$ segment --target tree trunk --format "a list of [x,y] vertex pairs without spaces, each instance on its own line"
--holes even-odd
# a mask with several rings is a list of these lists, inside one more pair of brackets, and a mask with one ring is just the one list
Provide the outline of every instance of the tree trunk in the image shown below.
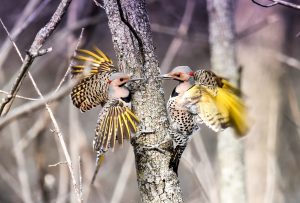
[[[136,138],[132,139],[135,155],[138,185],[141,195],[142,202],[182,202],[182,195],[178,179],[175,173],[168,167],[170,159],[172,146],[172,142],[167,140],[169,139],[167,128],[169,127],[165,106],[164,95],[160,81],[154,79],[159,73],[158,61],[154,53],[150,26],[144,0],[104,0],[104,6],[107,14],[112,35],[113,44],[118,57],[119,67],[121,71],[134,73],[134,77],[142,77],[147,80],[141,83],[134,93],[132,101],[134,111],[141,120],[140,128]],[[153,131],[153,133],[143,133],[143,131]]]
[[[236,56],[234,42],[235,37],[234,34],[234,1],[230,0],[207,0],[207,5],[209,17],[209,35],[211,50],[211,60],[212,68],[216,74],[221,75],[226,78],[231,79],[229,80],[237,85],[239,78],[238,67],[236,63]],[[235,139],[233,130],[229,128],[220,133],[218,141],[217,153],[218,159],[219,171],[220,199],[222,203],[230,203],[237,202],[241,203],[246,202],[245,191],[244,159],[244,144],[239,140]]]

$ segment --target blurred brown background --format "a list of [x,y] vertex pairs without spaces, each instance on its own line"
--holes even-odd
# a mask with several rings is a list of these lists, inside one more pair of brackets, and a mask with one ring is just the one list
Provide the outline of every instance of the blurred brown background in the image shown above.
[[[299,89],[300,61],[300,11],[280,6],[265,8],[259,7],[250,1],[236,0],[236,15],[235,13],[237,60],[242,68],[242,87],[248,108],[251,129],[245,140],[245,169],[247,186],[247,198],[249,203],[295,203],[300,202],[300,115],[299,106],[300,94]],[[63,164],[51,167],[47,166],[65,160],[55,134],[51,131],[53,127],[44,108],[38,111],[32,112],[1,129],[0,134],[0,202],[76,202],[67,167]],[[136,181],[135,166],[132,148],[128,143],[107,154],[106,159],[99,173],[94,187],[89,184],[93,173],[95,156],[91,148],[99,107],[83,114],[71,105],[70,98],[66,97],[51,105],[68,146],[76,172],[78,172],[78,156],[82,159],[83,196],[85,202],[139,202],[139,194]],[[92,0],[73,0],[67,14],[48,42],[45,47],[52,47],[53,51],[44,56],[37,58],[30,71],[44,95],[56,88],[68,67],[70,57],[74,50],[82,27],[85,27],[81,47],[89,49],[95,44],[114,60],[115,56],[104,10],[94,4]],[[163,63],[163,73],[176,65],[186,65],[195,68],[210,68],[210,58],[208,39],[208,19],[205,1],[196,1],[195,6],[187,11],[192,14],[190,23],[182,20],[186,11],[186,1],[178,0],[148,0],[147,3],[157,55],[161,65],[170,51],[169,47],[176,37],[180,47],[174,54],[174,59],[167,58],[171,64]],[[216,145],[216,135],[203,126],[201,134],[209,159],[205,159],[199,137],[195,136],[185,152],[179,170],[179,175],[184,196],[186,202],[201,202],[204,194],[219,190],[216,180],[217,163],[215,163]],[[0,17],[11,33],[22,26],[24,22],[42,3],[44,7],[15,40],[23,55],[32,42],[37,32],[49,19],[58,5],[59,0],[1,0]],[[14,74],[19,70],[21,63],[16,51],[11,48],[4,29],[0,26],[0,90],[8,91],[14,78]],[[31,83],[26,77],[18,94],[27,97],[38,98]],[[167,99],[176,83],[167,80],[164,84]],[[188,29],[186,34],[176,34],[181,22]],[[11,110],[29,101],[22,99],[16,99]],[[0,99],[5,96],[1,93]]]

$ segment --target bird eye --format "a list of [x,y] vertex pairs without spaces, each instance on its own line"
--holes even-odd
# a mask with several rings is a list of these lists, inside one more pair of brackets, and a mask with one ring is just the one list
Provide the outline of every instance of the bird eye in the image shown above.
[[120,78],[121,83],[124,79],[122,78]]
[[179,77],[182,75],[179,73],[174,76]]

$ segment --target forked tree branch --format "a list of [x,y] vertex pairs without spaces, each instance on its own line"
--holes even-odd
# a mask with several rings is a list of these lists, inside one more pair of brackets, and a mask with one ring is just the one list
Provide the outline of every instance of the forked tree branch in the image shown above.
[[[62,133],[60,129],[52,111],[49,105],[45,100],[45,98],[42,94],[37,85],[35,81],[29,72],[28,71],[29,77],[30,79],[34,87],[34,88],[40,97],[43,106],[44,104],[48,112],[54,126],[56,135],[57,135],[60,143],[67,162],[67,166],[68,166],[71,177],[73,187],[75,191],[75,193],[77,197],[78,202],[83,202],[81,193],[76,182],[72,164],[70,156],[67,150],[66,144],[65,144]],[[1,22],[9,37],[19,56],[23,63],[24,63],[24,61],[17,46],[16,45],[2,21]],[[72,87],[75,83],[77,81],[73,81],[68,84]],[[38,50],[38,52],[42,52],[43,53],[47,51],[42,50]],[[30,111],[33,109],[31,108],[28,110]],[[8,116],[4,117],[7,118],[7,117]],[[82,32],[81,35],[82,37]]]
[[0,116],[6,115],[8,112],[11,106],[24,78],[35,58],[44,54],[48,52],[42,49],[41,49],[44,44],[49,37],[53,32],[60,22],[68,7],[72,0],[61,0],[61,1],[55,12],[48,23],[38,32],[28,52],[27,52],[19,73],[14,84],[13,85],[10,91],[10,94],[6,96],[0,106]]

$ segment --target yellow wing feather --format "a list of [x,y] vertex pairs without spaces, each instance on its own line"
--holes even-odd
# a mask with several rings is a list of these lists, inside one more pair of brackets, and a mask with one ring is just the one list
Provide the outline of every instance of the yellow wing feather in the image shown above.
[[222,115],[226,116],[227,117],[228,116],[230,124],[232,125],[236,132],[236,133],[239,137],[243,136],[247,133],[248,129],[247,123],[246,120],[246,108],[242,100],[229,89],[225,87],[221,88],[218,88],[218,92],[215,100],[218,108]]
[[71,93],[71,97],[74,105],[82,111],[86,111],[96,106],[104,103],[108,98],[108,82],[109,74],[117,70],[113,65],[112,61],[98,48],[94,48],[94,51],[79,49],[77,51],[77,55],[73,57],[75,58],[77,63],[71,67],[71,74],[81,79],[74,87]]
[[88,77],[93,74],[109,72],[117,69],[113,66],[113,63],[110,58],[107,57],[101,50],[96,47],[94,49],[95,52],[89,50],[81,49],[76,50],[78,54],[77,55],[73,57],[78,62],[82,64],[77,64],[72,66],[71,68],[71,72],[72,76],[79,75],[82,77]]
[[123,101],[117,100],[111,100],[104,106],[100,113],[96,129],[96,134],[94,140],[94,149],[96,150],[102,148],[106,150],[109,148],[114,148],[116,140],[117,138],[121,145],[124,139],[130,139],[131,132],[135,133],[137,129],[137,125],[139,121],[129,107],[124,106]]
[[180,100],[181,103],[189,109],[192,113],[197,114],[206,125],[215,131],[219,131],[229,126],[232,126],[239,137],[243,136],[247,133],[248,129],[246,118],[246,108],[242,100],[239,96],[235,94],[238,90],[232,85],[228,82],[227,84],[222,87],[217,87],[216,95],[212,89],[202,85],[195,85],[186,92]]

